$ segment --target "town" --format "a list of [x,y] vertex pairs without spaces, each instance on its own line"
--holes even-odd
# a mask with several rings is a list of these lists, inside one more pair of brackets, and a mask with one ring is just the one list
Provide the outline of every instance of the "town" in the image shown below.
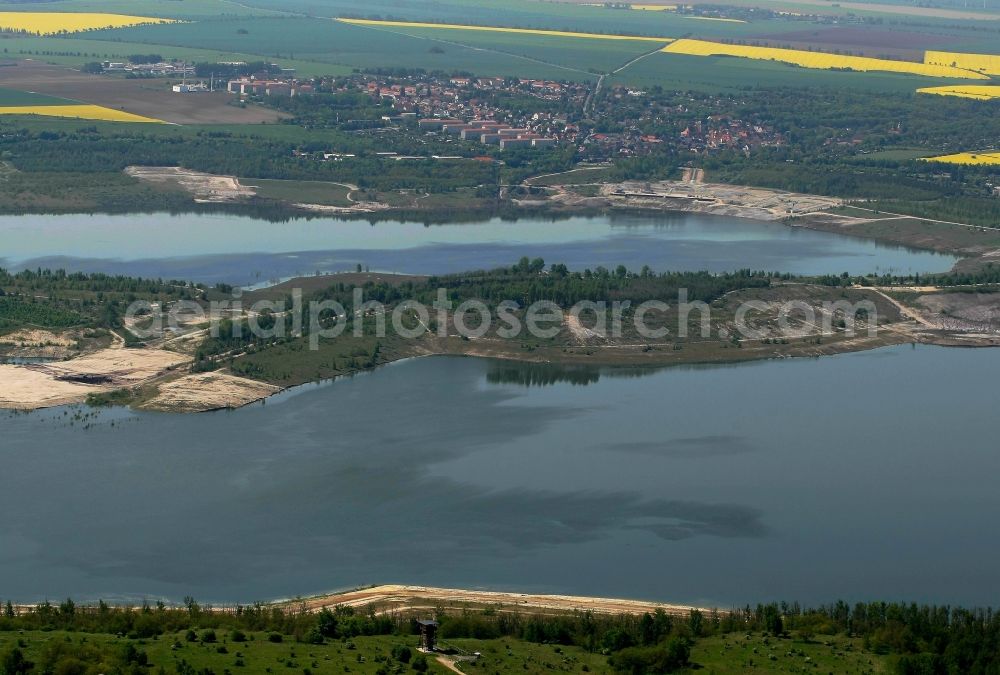
[[[609,86],[597,97],[594,83],[505,77],[480,77],[467,73],[445,73],[402,69],[362,71],[346,76],[307,78],[297,77],[294,70],[269,62],[184,63],[164,60],[159,55],[136,55],[126,61],[97,63],[88,71],[112,77],[163,78],[174,93],[191,96],[225,90],[243,105],[265,105],[289,110],[294,116],[305,107],[320,109],[333,104],[331,97],[362,96],[349,115],[334,117],[336,126],[362,133],[395,128],[438,135],[448,141],[464,141],[501,150],[573,147],[582,161],[599,162],[625,157],[640,157],[670,149],[698,154],[731,149],[747,155],[756,148],[784,146],[786,137],[767,120],[747,119],[711,110],[727,102],[722,94],[696,103],[620,85]],[[324,155],[341,159],[352,156],[332,149]]]

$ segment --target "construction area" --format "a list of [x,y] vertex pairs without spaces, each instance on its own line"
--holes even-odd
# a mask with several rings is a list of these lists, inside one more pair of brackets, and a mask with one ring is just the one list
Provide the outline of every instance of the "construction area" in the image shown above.
[[691,181],[629,182],[603,185],[600,192],[601,196],[609,200],[613,206],[642,209],[656,208],[677,211],[686,211],[771,221],[821,212],[842,205],[842,200],[835,198],[734,185],[697,182]]

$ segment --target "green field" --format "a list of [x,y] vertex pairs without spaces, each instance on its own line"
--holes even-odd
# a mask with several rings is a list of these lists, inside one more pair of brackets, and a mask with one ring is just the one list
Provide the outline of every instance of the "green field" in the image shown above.
[[[219,630],[215,642],[203,642],[204,631],[198,631],[198,641],[188,641],[185,631],[144,640],[130,640],[114,636],[56,631],[48,632],[0,633],[0,655],[19,643],[26,658],[39,666],[51,663],[66,651],[90,648],[123,655],[130,645],[147,656],[149,672],[181,672],[184,662],[198,672],[207,669],[215,673],[236,672],[248,675],[266,675],[283,672],[312,673],[339,673],[415,672],[411,663],[403,664],[392,657],[393,649],[406,645],[416,657],[417,638],[412,636],[361,636],[320,645],[295,643],[287,637],[279,643],[269,641],[266,633],[247,633],[245,642],[232,642],[228,632]],[[840,636],[812,640],[767,638],[759,634],[732,634],[698,639],[691,650],[691,661],[698,666],[681,672],[699,672],[708,675],[735,675],[749,672],[772,673],[814,672],[819,673],[890,673],[887,660],[862,649],[861,641]],[[475,673],[614,672],[605,656],[573,646],[533,643],[513,638],[485,640],[455,639],[443,643],[461,653],[481,652],[478,661],[459,664],[464,672]],[[428,673],[448,673],[433,657],[427,657]]]
[[733,37],[759,33],[798,29],[796,24],[783,21],[762,21],[751,24],[691,21],[668,12],[617,10],[558,2],[541,2],[530,0],[505,0],[501,3],[488,0],[439,0],[435,2],[413,2],[401,3],[397,0],[371,0],[362,4],[351,0],[252,0],[249,4],[256,7],[306,13],[314,16],[368,18],[517,27],[604,33],[615,33],[658,36],[680,36],[691,31],[704,36]]
[[[300,72],[319,71],[335,74],[346,68],[406,67],[449,72],[464,71],[486,76],[521,76],[557,79],[591,79],[591,75],[578,66],[543,63],[527,57],[498,51],[477,44],[475,49],[457,43],[445,44],[421,37],[322,20],[295,18],[273,18],[199,22],[188,24],[163,26],[169,30],[156,30],[157,25],[110,31],[95,31],[80,43],[92,39],[109,46],[119,39],[132,45],[143,44],[146,51],[159,50],[161,45],[183,50],[200,49],[210,45],[221,52],[252,54],[296,67]],[[625,51],[603,60],[609,64],[624,63],[629,52]],[[538,53],[544,51],[547,46],[539,41]]]
[[299,181],[254,179],[240,179],[244,185],[256,187],[258,196],[263,198],[298,203],[306,203],[345,207],[353,205],[348,198],[350,191],[346,186],[334,183],[315,181]]
[[[123,60],[134,54],[158,53],[165,58],[197,62],[248,61],[266,60],[274,54],[257,54],[219,49],[130,42],[119,39],[100,40],[80,37],[50,37],[7,37],[0,40],[0,56],[9,59],[32,59],[74,67],[78,67],[89,61],[102,60]],[[280,64],[284,67],[295,68],[298,74],[307,76],[344,74],[351,71],[350,67],[282,57]]]
[[265,9],[252,9],[245,4],[223,0],[179,0],[166,2],[161,0],[53,0],[42,3],[26,4],[25,0],[0,0],[0,11],[88,12],[117,13],[131,15],[192,20],[211,16],[260,15],[275,15],[281,12]]
[[35,93],[6,88],[0,88],[0,107],[5,106],[37,106],[60,105],[69,105],[77,102],[71,100]]
[[850,88],[878,92],[887,91],[913,93],[919,87],[946,81],[933,78],[876,72],[851,72],[809,69],[771,62],[729,57],[705,57],[663,53],[653,55],[634,64],[614,77],[613,81],[643,87],[660,86],[665,89],[692,90],[711,92],[751,88],[800,87]]
[[[5,43],[9,54],[33,51],[53,60],[79,61],[77,54],[124,55],[145,50],[198,61],[270,59],[297,69],[300,74],[338,74],[354,68],[422,68],[429,71],[468,72],[481,76],[511,76],[585,81],[616,70],[657,47],[649,43],[413,27],[381,27],[349,25],[334,21],[294,17],[208,19],[184,24],[142,26],[95,32],[73,38],[16,38]],[[619,82],[632,85],[712,91],[775,86],[822,86],[858,88],[874,91],[912,91],[921,86],[950,81],[887,73],[865,73],[811,70],[776,63],[721,57],[694,57],[654,54],[627,67],[616,76]],[[476,22],[510,26],[535,26],[558,30],[588,30],[596,32],[642,33],[667,37],[691,35],[719,39],[752,39],[753,35],[772,35],[813,25],[789,21],[771,21],[749,24],[694,22],[662,12],[633,12],[581,7],[547,6],[543,15],[534,3],[514,3],[510,15],[496,16],[487,8],[475,13]],[[446,21],[463,21],[447,4],[434,12],[408,11],[406,19]],[[628,20],[623,23],[618,15],[644,14],[641,31]],[[537,9],[520,14],[523,4]],[[592,23],[594,11],[605,20]]]
[[[361,5],[351,0],[252,0],[240,3],[223,0],[160,2],[153,0],[58,0],[44,4],[47,11],[115,11],[188,19],[190,23],[136,27],[59,37],[5,39],[2,44],[7,57],[31,57],[76,66],[85,58],[120,59],[134,53],[154,50],[168,57],[197,61],[274,60],[302,75],[337,75],[355,68],[419,68],[449,72],[466,71],[482,76],[513,76],[584,81],[615,70],[652,48],[649,44],[418,28],[350,26],[333,22],[332,17],[342,16],[447,23],[459,23],[679,38],[694,37],[711,40],[780,41],[782,35],[827,27],[808,22],[782,19],[763,19],[742,23],[695,21],[671,12],[645,12],[530,0],[508,0],[501,4],[480,0],[446,0],[400,3],[395,0],[372,0]],[[733,60],[705,59],[695,62],[657,57],[640,62],[623,73],[621,81],[635,85],[713,90],[760,86],[808,85],[852,86],[873,90],[904,90],[925,79],[885,74],[821,73],[762,63],[733,65]],[[1000,23],[892,15],[892,19],[878,23],[851,25],[849,31],[887,31],[934,32],[934,48],[958,51],[996,51],[1000,40]],[[765,5],[773,9],[809,12],[839,11],[835,5],[813,5],[769,0]],[[22,2],[0,1],[0,9],[24,7]],[[824,44],[820,47],[831,51],[838,45]]]

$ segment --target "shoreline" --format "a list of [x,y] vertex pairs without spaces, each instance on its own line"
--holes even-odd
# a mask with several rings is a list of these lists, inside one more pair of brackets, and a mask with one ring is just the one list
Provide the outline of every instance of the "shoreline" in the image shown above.
[[[262,602],[263,606],[309,614],[335,608],[367,609],[377,615],[445,609],[458,610],[489,608],[503,611],[551,614],[560,613],[589,612],[606,615],[639,615],[661,611],[676,617],[687,617],[691,611],[726,613],[730,611],[714,607],[691,605],[630,598],[620,598],[441,587],[410,584],[376,584],[300,597],[278,599]],[[238,603],[209,603],[202,606],[205,611],[227,614],[234,612],[237,607],[250,605],[254,602]],[[42,602],[14,603],[13,607],[17,612],[32,611],[46,603]],[[75,605],[78,611],[96,610],[98,602],[85,602]],[[182,608],[184,603],[162,599],[167,607]],[[110,605],[124,607],[133,606],[128,599],[122,599]],[[136,597],[134,602],[148,601],[151,596]]]
[[437,608],[442,604],[457,604],[463,607],[488,606],[516,610],[570,612],[590,612],[613,615],[655,613],[658,609],[670,615],[686,617],[693,611],[727,613],[716,608],[633,599],[551,594],[447,588],[416,585],[383,584],[374,586],[273,602],[271,606],[299,608],[312,614],[326,608],[345,607],[357,608],[378,606],[376,614]]
[[[822,349],[800,350],[794,353],[746,353],[734,357],[728,354],[721,358],[665,359],[648,359],[625,362],[618,360],[573,359],[553,360],[501,353],[457,352],[446,351],[405,354],[364,369],[327,378],[323,378],[281,387],[268,383],[235,376],[224,372],[182,376],[168,382],[178,382],[189,377],[202,377],[214,374],[221,378],[244,381],[250,387],[257,387],[262,393],[235,404],[216,404],[185,406],[151,404],[147,401],[95,405],[87,402],[86,396],[61,398],[50,403],[35,405],[7,405],[7,401],[0,401],[0,412],[21,413],[27,414],[83,406],[93,411],[108,407],[123,407],[134,411],[173,414],[199,414],[238,410],[259,404],[266,405],[271,399],[293,396],[310,388],[325,386],[363,374],[376,373],[379,369],[419,358],[470,358],[528,366],[532,365],[565,368],[568,372],[581,368],[600,370],[648,369],[652,371],[677,367],[721,367],[729,365],[747,365],[766,361],[790,359],[816,359],[871,351],[908,344],[918,344],[946,348],[982,349],[1000,346],[1000,336],[987,343],[981,336],[967,342],[953,336],[943,336],[936,340],[915,340],[903,333],[886,329],[887,337],[863,338],[821,345]],[[143,383],[143,386],[156,386],[161,384],[154,379]],[[198,391],[191,393],[191,399],[198,401]]]
[[[126,407],[139,411],[185,414],[239,409],[285,395],[299,388],[364,373],[411,358],[441,356],[490,359],[526,367],[549,367],[557,377],[559,371],[615,369],[721,365],[790,358],[813,358],[866,351],[903,344],[924,344],[948,347],[1000,347],[1000,332],[992,323],[982,324],[961,317],[999,311],[996,291],[981,296],[941,287],[829,287],[802,282],[774,285],[765,290],[746,289],[721,301],[722,323],[717,323],[712,334],[698,338],[646,340],[631,336],[606,337],[581,331],[564,308],[562,331],[554,340],[526,348],[520,342],[494,335],[465,339],[426,333],[413,340],[391,335],[379,341],[378,357],[365,364],[349,364],[330,371],[255,379],[234,373],[224,366],[196,373],[193,350],[174,351],[171,343],[203,333],[202,326],[189,326],[189,332],[165,341],[158,340],[139,348],[127,348],[122,341],[63,360],[0,366],[0,409],[25,412],[84,405],[89,408]],[[843,327],[827,332],[814,324],[804,323],[793,333],[773,333],[771,313],[760,314],[756,320],[771,339],[729,338],[732,309],[748,301],[762,302],[768,307],[780,307],[782,302],[805,302],[820,312],[825,302],[849,299],[874,303],[878,307],[879,327],[859,328],[853,333]],[[320,280],[327,284],[347,277],[334,275]]]
[[[27,365],[0,365],[0,381],[6,380],[6,397],[0,397],[0,410],[32,411],[87,403],[92,393],[103,399],[98,405],[127,405],[136,409],[166,412],[208,412],[246,407],[305,384],[325,381],[328,377],[285,383],[232,375],[224,369],[200,373],[189,372],[191,357],[162,349],[163,345],[151,344],[143,349],[127,349],[119,346],[96,353],[83,351],[66,361]],[[717,349],[725,344],[711,340],[677,345],[669,342],[628,345],[580,338],[561,345],[547,345],[529,353],[498,339],[478,339],[472,342],[426,339],[395,346],[375,367],[415,356],[451,355],[493,358],[517,363],[606,368],[637,366],[658,368],[679,365],[710,365],[782,358],[815,357],[870,350],[890,345],[913,343],[975,347],[1000,346],[1000,336],[990,329],[977,331],[965,326],[951,326],[935,311],[936,323],[922,319],[923,310],[894,300],[877,287],[865,287],[896,306],[900,315],[881,328],[876,338],[809,335],[812,339],[822,338],[822,344],[758,344],[742,340],[738,349]],[[958,258],[949,273],[983,264],[992,256],[1000,255],[1000,237],[995,250],[963,248],[936,240],[911,241],[899,236],[879,236],[878,232],[855,230],[858,223],[866,225],[883,220],[897,222],[901,219],[863,219],[839,213],[813,212],[787,218],[783,214],[786,208],[830,205],[843,200],[764,189],[707,183],[674,181],[655,183],[602,183],[600,199],[567,199],[569,186],[555,186],[556,196],[540,205],[517,205],[509,211],[495,210],[480,217],[548,217],[564,219],[621,213],[653,217],[667,213],[691,213],[772,223],[784,227],[816,230],[885,244],[949,254]],[[124,359],[155,361],[145,368],[133,367],[134,376],[117,377],[103,386],[67,385],[59,381],[81,365],[78,361]],[[406,211],[389,208],[376,216],[383,220],[407,219]],[[245,203],[213,205],[236,215],[245,215]],[[372,214],[340,214],[334,217],[339,220],[371,220]],[[360,367],[334,374],[334,379],[373,368]],[[288,281],[250,291],[259,294],[286,285]],[[733,202],[752,197],[756,205],[743,207]],[[948,287],[930,287],[930,292],[948,294]],[[45,394],[37,393],[48,381],[52,385]],[[100,362],[92,370],[104,376]],[[321,278],[334,279],[343,275],[331,274]],[[290,217],[311,217],[300,212]],[[887,291],[906,291],[885,286]],[[115,375],[128,371],[124,366]]]
[[[883,244],[959,257],[948,273],[982,264],[979,258],[1000,248],[1000,229],[942,221],[900,214],[873,214],[868,218],[831,212],[836,209],[865,211],[848,205],[850,199],[733,184],[692,181],[634,181],[606,182],[576,185],[527,186],[549,192],[536,200],[514,200],[485,207],[473,204],[448,208],[438,207],[426,209],[384,205],[376,209],[346,208],[280,201],[255,197],[228,201],[204,202],[193,200],[183,208],[133,208],[118,210],[78,211],[27,210],[0,212],[0,217],[97,215],[120,216],[166,213],[174,216],[215,214],[250,217],[276,223],[304,220],[328,219],[373,222],[418,222],[428,225],[453,224],[471,220],[537,218],[563,220],[623,214],[652,218],[664,214],[697,214],[780,224],[787,227],[831,233]],[[960,242],[949,228],[971,231],[996,231],[997,241],[979,245]],[[909,221],[918,225],[936,225],[940,231],[907,233],[891,227],[892,221]],[[597,189],[597,195],[587,196],[573,190],[587,187]],[[205,174],[206,178],[229,179],[239,185],[238,178]]]

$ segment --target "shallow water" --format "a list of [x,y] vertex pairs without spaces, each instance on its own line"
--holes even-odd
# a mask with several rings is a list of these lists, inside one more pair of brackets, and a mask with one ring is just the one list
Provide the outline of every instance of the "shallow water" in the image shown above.
[[193,597],[206,601],[249,601],[306,594],[370,583],[410,583],[644,598],[728,606],[777,598],[813,602],[881,598],[986,605],[1000,604],[996,558],[1000,555],[998,422],[993,394],[1000,369],[1000,351],[905,346],[827,358],[655,370],[567,370],[444,356],[408,361],[333,383],[305,386],[244,410],[189,416],[106,410],[86,432],[67,409],[0,417],[0,461],[4,478],[0,506],[0,596],[23,600],[48,598]]

